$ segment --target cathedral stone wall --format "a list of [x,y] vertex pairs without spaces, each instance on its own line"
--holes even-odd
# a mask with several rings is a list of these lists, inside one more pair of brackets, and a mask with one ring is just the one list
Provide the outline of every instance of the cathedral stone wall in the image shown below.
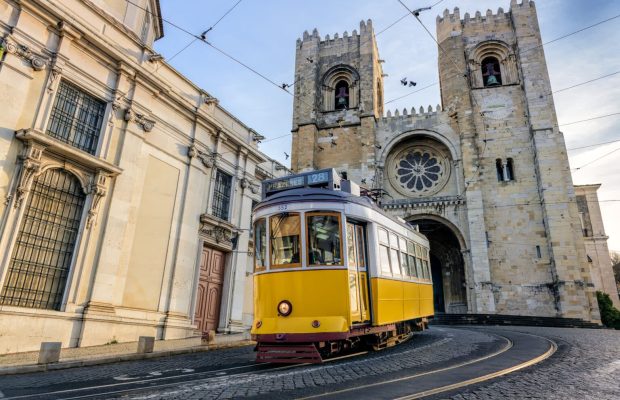
[[[351,36],[334,43],[328,38],[321,40],[316,32],[297,41],[296,78],[300,83],[296,90],[293,123],[293,170],[334,167],[368,188],[382,190],[381,205],[388,212],[416,224],[431,238],[431,252],[456,254],[453,247],[461,253],[463,274],[454,274],[458,257],[452,257],[451,266],[441,265],[441,257],[435,257],[443,291],[454,291],[460,285],[466,290],[467,305],[452,300],[460,295],[435,292],[446,300],[439,311],[573,317],[596,321],[599,317],[594,290],[605,286],[591,273],[600,271],[589,267],[563,136],[558,127],[534,2],[525,0],[520,3],[512,0],[509,10],[461,15],[458,8],[437,17],[437,38],[443,50],[438,52],[442,105],[383,112],[383,93],[364,89],[373,80],[379,81],[380,63],[370,23],[363,23],[360,36]],[[337,65],[366,84],[350,91],[360,99],[359,105],[342,110],[324,109],[324,92],[335,88],[323,86],[322,77]],[[442,243],[437,228],[456,238]],[[373,50],[372,57],[356,50],[368,45]]]

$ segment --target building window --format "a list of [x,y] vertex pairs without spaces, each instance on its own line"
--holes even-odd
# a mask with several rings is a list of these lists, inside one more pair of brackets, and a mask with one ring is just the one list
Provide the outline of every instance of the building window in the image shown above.
[[217,172],[214,192],[213,207],[213,215],[223,220],[229,221],[229,213],[232,182],[232,177],[219,170]]
[[105,103],[82,91],[74,85],[70,84],[65,81],[61,81],[51,114],[49,125],[47,131],[48,135],[89,153],[94,154],[97,148],[100,133],[105,111]]
[[335,90],[335,109],[340,110],[349,108],[349,87],[348,83],[344,80],[340,80],[336,85]]
[[541,251],[541,247],[538,245],[536,245],[536,254],[538,259],[541,259],[542,257]]
[[503,173],[503,169],[502,160],[500,159],[496,159],[496,168],[497,178],[499,182],[502,182],[504,180]]
[[30,194],[18,234],[4,285],[0,297],[0,304],[24,307],[59,310],[60,308],[79,230],[85,197],[79,182],[75,176],[63,170],[57,169],[49,169],[35,179]]
[[513,159],[512,158],[508,158],[507,161],[505,168],[506,176],[506,180],[509,181],[513,181],[514,179],[513,163]]
[[487,57],[482,60],[481,66],[484,85],[486,87],[498,86],[502,84],[502,80],[499,61],[494,57]]
[[513,158],[508,158],[504,163],[502,159],[496,159],[496,170],[497,178],[499,182],[506,181],[515,181],[514,172]]

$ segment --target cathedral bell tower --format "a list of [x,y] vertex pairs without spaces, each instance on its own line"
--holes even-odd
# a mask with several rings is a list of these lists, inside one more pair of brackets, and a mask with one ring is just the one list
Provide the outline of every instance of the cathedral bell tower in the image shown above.
[[366,177],[374,174],[375,150],[375,121],[383,114],[383,76],[373,29],[372,21],[360,22],[360,32],[354,31],[349,35],[346,31],[340,38],[338,34],[321,38],[316,28],[311,35],[306,31],[301,39],[297,40],[296,48],[292,156],[291,169],[298,172],[337,166],[340,171],[348,171],[349,178],[359,182]]
[[[563,135],[559,130],[534,1],[512,0],[508,11],[467,14],[461,19],[458,7],[437,18],[437,36],[439,44],[439,69],[442,103],[451,113],[453,129],[460,134],[467,209],[480,210],[478,215],[468,214],[470,235],[478,230],[487,249],[496,307],[501,314],[515,312],[581,318],[590,320],[599,318],[590,280],[576,202]],[[471,247],[475,248],[480,243],[472,241]]]

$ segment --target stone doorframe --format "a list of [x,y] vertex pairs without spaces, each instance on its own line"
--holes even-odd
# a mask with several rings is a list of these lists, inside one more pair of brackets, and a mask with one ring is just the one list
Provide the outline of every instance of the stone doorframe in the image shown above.
[[453,233],[459,244],[463,260],[463,264],[466,287],[467,313],[475,313],[477,308],[476,305],[476,299],[474,287],[475,284],[473,276],[471,254],[464,236],[459,228],[453,223],[447,219],[437,215],[424,213],[422,214],[414,214],[407,217],[404,219],[409,223],[415,223],[416,220],[431,220],[440,223]]

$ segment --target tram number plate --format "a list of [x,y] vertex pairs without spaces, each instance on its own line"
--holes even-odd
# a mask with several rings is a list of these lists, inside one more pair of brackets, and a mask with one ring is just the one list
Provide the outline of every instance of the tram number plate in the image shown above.
[[285,205],[278,205],[278,211],[283,211],[287,210],[288,206],[289,205],[283,204]]
[[329,176],[327,172],[322,172],[318,173],[312,174],[308,176],[308,184],[312,184],[321,183],[329,181]]

